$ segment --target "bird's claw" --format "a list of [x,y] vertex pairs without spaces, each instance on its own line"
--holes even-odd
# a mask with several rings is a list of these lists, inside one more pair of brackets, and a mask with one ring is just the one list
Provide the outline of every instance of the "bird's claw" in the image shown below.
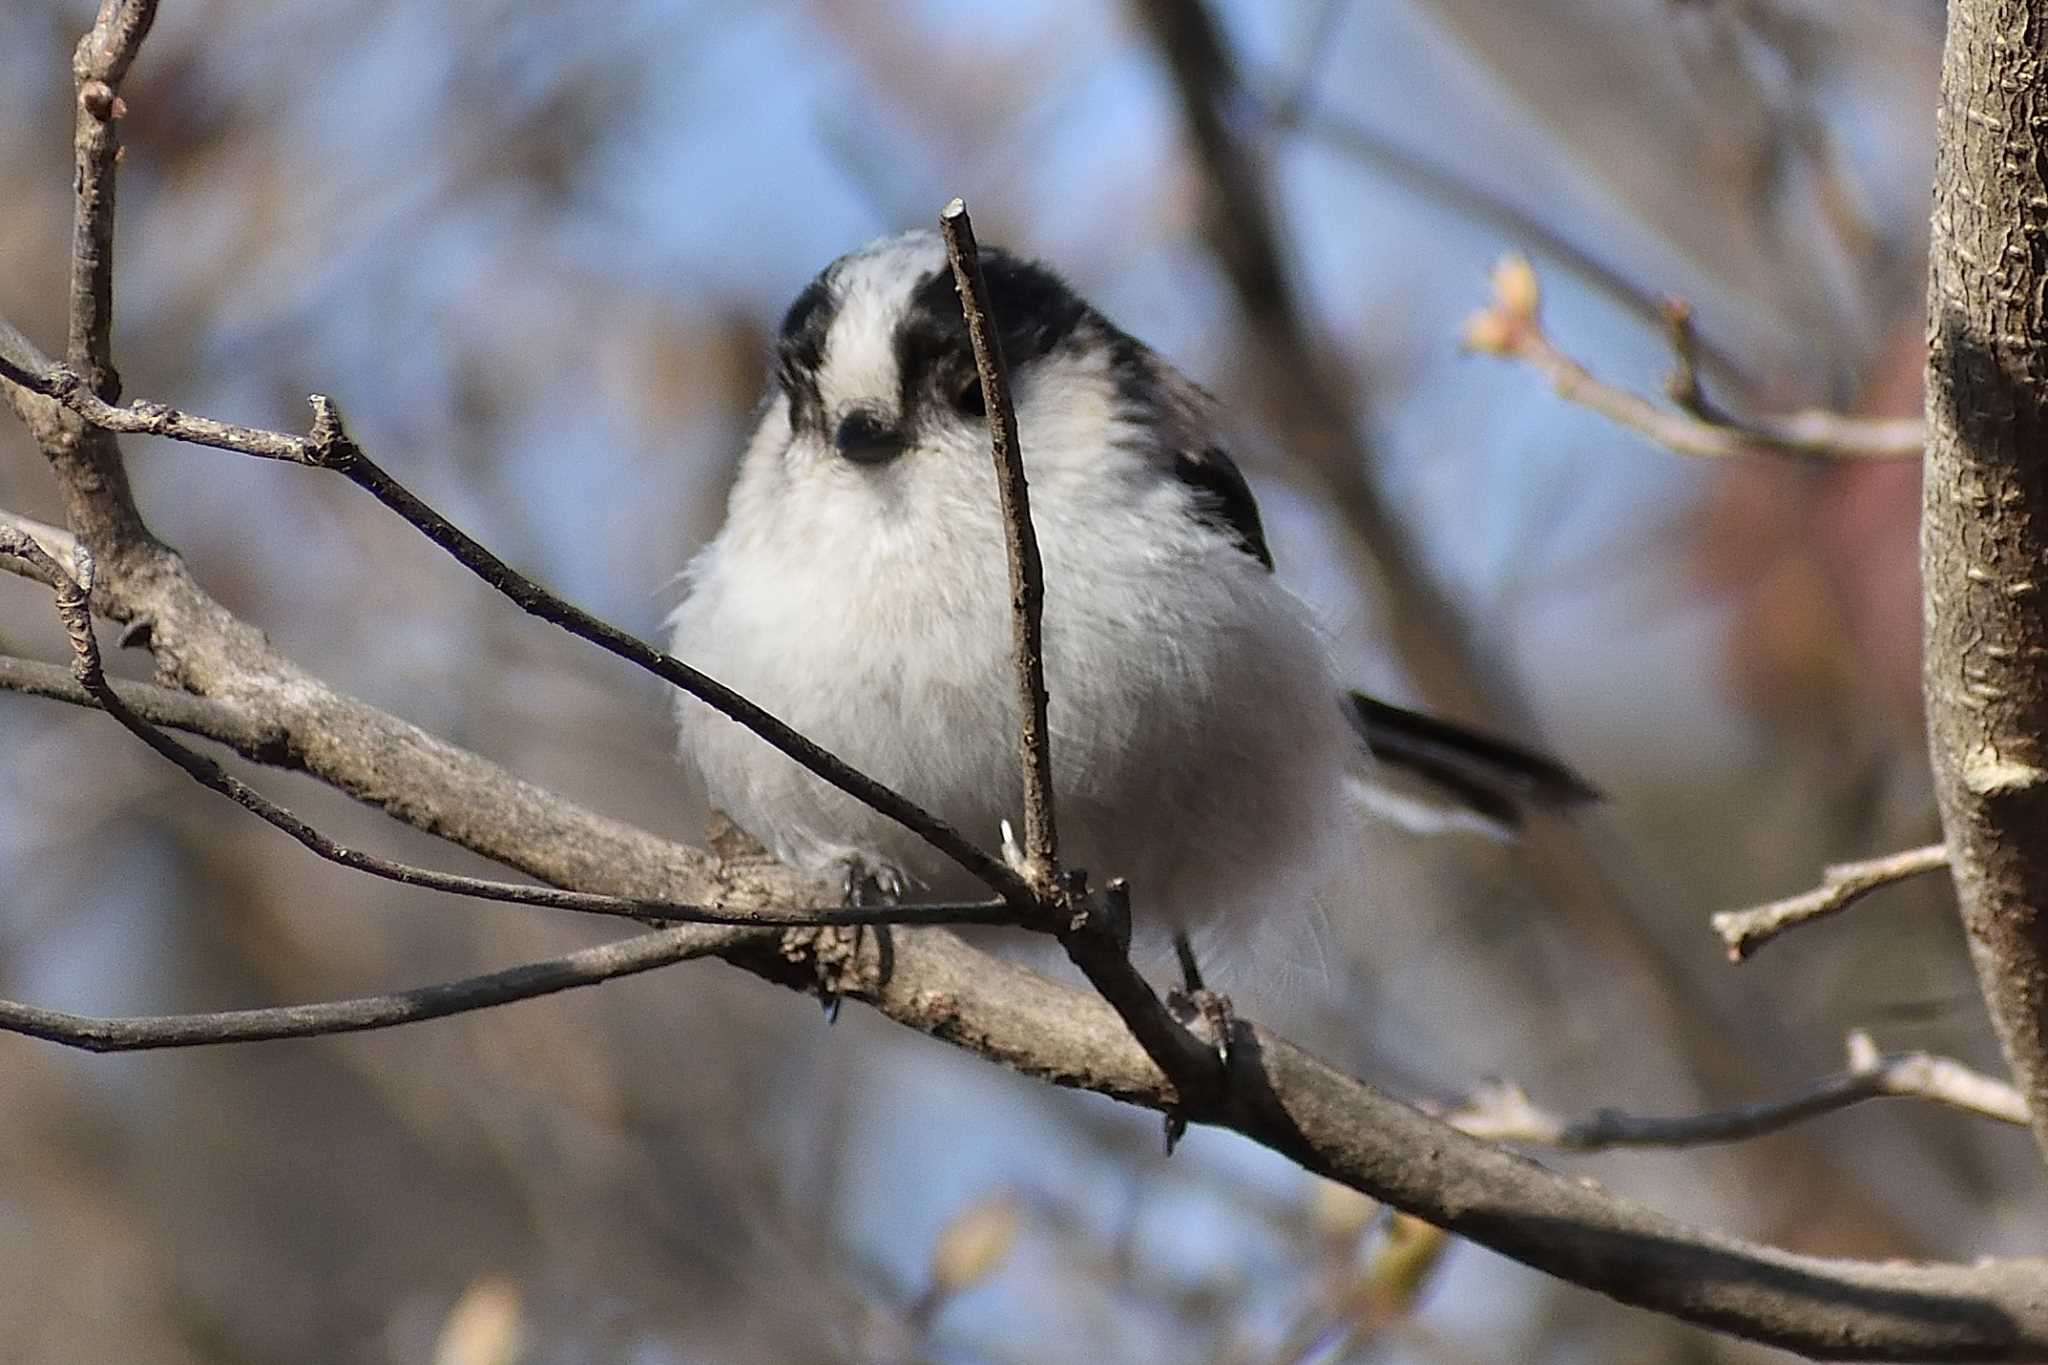
[[[1234,1010],[1228,997],[1207,987],[1191,942],[1185,932],[1176,930],[1173,941],[1182,976],[1181,984],[1167,994],[1167,1004],[1185,1026],[1200,1022],[1202,1033],[1207,1037],[1220,1065],[1227,1072],[1231,1062],[1231,1039],[1235,1024]],[[1188,1122],[1184,1114],[1175,1109],[1165,1116],[1165,1139],[1167,1154],[1171,1154],[1187,1130]]]
[[[817,977],[819,1002],[828,1025],[837,1023],[844,995],[842,983],[859,960],[867,926],[856,924],[835,928],[808,930],[811,958]],[[851,908],[893,904],[900,898],[908,882],[900,871],[888,865],[852,856],[842,861],[841,904]],[[832,936],[837,942],[828,948],[827,936]]]

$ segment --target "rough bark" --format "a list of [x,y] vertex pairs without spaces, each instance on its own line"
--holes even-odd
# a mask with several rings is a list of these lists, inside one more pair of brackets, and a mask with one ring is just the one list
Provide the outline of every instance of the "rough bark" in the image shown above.
[[2030,1103],[2036,1137],[2048,1155],[2048,845],[2048,605],[2041,586],[2048,567],[2048,191],[2048,77],[2042,46],[2048,35],[2048,0],[1951,0],[1942,75],[1930,265],[1928,393],[1922,558],[1926,616],[1925,686],[1932,759],[1963,921],[1982,988],[2016,1082]]

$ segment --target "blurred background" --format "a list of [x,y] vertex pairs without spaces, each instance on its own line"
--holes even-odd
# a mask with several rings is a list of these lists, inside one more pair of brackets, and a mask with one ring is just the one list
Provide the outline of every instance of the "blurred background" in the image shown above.
[[[1845,1028],[1998,1067],[1940,879],[1892,890],[1733,969],[1705,925],[1709,913],[1811,886],[1823,864],[1934,838],[1919,719],[1914,464],[1689,463],[1554,397],[1531,371],[1456,348],[1501,252],[1533,257],[1553,336],[1607,379],[1654,393],[1668,364],[1654,304],[1666,292],[1692,301],[1724,401],[1898,415],[1918,410],[1923,258],[1941,8],[1931,0],[1227,0],[1210,10],[1236,75],[1189,134],[1190,21],[1172,5],[523,0],[191,0],[167,5],[126,87],[115,353],[129,393],[244,422],[302,429],[308,391],[333,393],[375,457],[499,553],[580,604],[650,638],[675,600],[672,577],[716,524],[780,310],[826,260],[966,195],[982,237],[1038,256],[1228,401],[1284,576],[1319,608],[1362,684],[1525,736],[1567,756],[1610,793],[1604,808],[1516,847],[1371,829],[1374,874],[1304,990],[1238,1002],[1397,1093],[1448,1103],[1497,1075],[1556,1111],[1684,1112],[1775,1094],[1840,1066]],[[1235,1138],[1199,1131],[1167,1162],[1154,1117],[1035,1085],[852,1009],[830,1028],[809,1003],[710,962],[476,1016],[352,1038],[100,1059],[0,1037],[0,1359],[25,1362],[1398,1361],[1744,1361],[1776,1358],[1570,1289],[1466,1244],[1434,1245]],[[371,993],[551,955],[594,938],[587,923],[424,897],[327,866],[153,759],[103,716],[0,694],[0,994],[84,1013],[205,1009]],[[126,446],[143,509],[212,590],[326,679],[607,813],[695,840],[706,814],[671,759],[665,698],[651,681],[524,618],[339,479],[142,439]],[[1681,1216],[1806,1251],[1964,1257],[2026,1246],[2047,1211],[2027,1134],[1892,1101],[1731,1149],[1574,1157],[1561,1163]],[[0,22],[0,311],[48,348],[60,345],[70,209],[70,51],[92,10],[84,0],[12,0]],[[293,776],[261,773],[261,786],[345,840],[452,868],[473,861]],[[0,651],[63,660],[45,590],[0,579]],[[56,520],[50,476],[16,425],[0,422],[0,507]],[[1270,215],[1278,287],[1246,242],[1246,203]]]

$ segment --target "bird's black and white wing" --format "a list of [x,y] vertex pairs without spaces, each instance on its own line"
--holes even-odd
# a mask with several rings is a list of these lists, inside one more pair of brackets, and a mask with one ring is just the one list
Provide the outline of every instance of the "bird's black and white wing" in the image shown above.
[[1218,436],[1225,426],[1218,400],[1138,343],[1130,342],[1118,365],[1130,367],[1142,381],[1126,384],[1126,401],[1143,406],[1142,420],[1153,444],[1150,453],[1163,469],[1188,490],[1197,518],[1230,537],[1237,547],[1271,571],[1274,564],[1252,489]]
[[[1503,830],[1518,826],[1528,805],[1563,808],[1600,799],[1596,788],[1561,762],[1530,748],[1355,691],[1338,699],[1374,759],[1385,768],[1417,778],[1437,801],[1445,800]],[[1238,547],[1270,571],[1274,566],[1254,493],[1216,434],[1226,426],[1217,400],[1143,347],[1131,363],[1149,367],[1145,387],[1148,425],[1157,437],[1156,460],[1190,492],[1196,516],[1230,537]]]

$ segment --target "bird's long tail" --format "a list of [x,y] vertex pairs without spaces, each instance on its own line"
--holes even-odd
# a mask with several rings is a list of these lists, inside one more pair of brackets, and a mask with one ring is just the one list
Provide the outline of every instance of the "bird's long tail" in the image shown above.
[[1412,774],[1458,805],[1506,830],[1518,827],[1528,806],[1567,807],[1602,799],[1599,790],[1559,760],[1514,743],[1353,691],[1347,698],[1347,712],[1374,757],[1385,766]]

